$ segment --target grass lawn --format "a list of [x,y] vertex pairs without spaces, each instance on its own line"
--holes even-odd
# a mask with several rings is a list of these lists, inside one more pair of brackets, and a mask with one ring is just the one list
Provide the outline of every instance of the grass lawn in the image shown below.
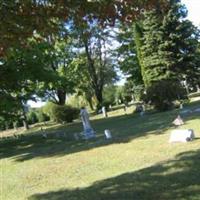
[[[179,111],[177,110],[161,113],[149,113],[142,117],[137,114],[131,114],[131,107],[125,116],[122,109],[109,113],[109,118],[103,119],[100,115],[92,117],[92,125],[97,133],[97,138],[89,141],[76,141],[72,139],[73,133],[82,131],[82,127],[80,122],[76,122],[68,125],[54,125],[48,124],[45,129],[48,134],[47,140],[42,138],[38,127],[34,127],[23,136],[17,139],[2,139],[0,142],[1,151],[0,152],[1,161],[0,165],[1,171],[1,183],[0,199],[5,200],[100,200],[200,200],[200,113],[185,114],[183,117],[185,124],[181,128],[193,128],[197,137],[194,141],[186,143],[180,143],[168,144],[170,131],[174,128],[171,123]],[[104,133],[104,129],[109,129],[113,135],[113,139],[109,141],[105,140]],[[192,109],[200,107],[200,102],[196,102],[188,106]],[[58,137],[57,132],[63,132],[67,133],[67,137]]]

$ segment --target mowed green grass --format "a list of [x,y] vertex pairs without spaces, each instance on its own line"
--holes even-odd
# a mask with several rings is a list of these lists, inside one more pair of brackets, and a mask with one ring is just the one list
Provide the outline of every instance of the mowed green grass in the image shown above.
[[[142,117],[137,114],[131,114],[131,107],[126,116],[122,110],[115,111],[109,114],[110,118],[104,119],[100,115],[92,117],[92,125],[97,133],[97,138],[89,141],[80,140],[76,142],[73,138],[73,133],[82,131],[82,126],[80,122],[76,122],[68,125],[50,126],[46,131],[48,135],[47,139],[42,138],[38,127],[34,128],[23,137],[16,139],[0,140],[1,150],[0,154],[1,160],[1,190],[0,199],[5,200],[22,200],[26,199],[35,200],[142,200],[200,200],[200,113],[185,114],[183,117],[185,124],[180,128],[190,128],[194,129],[196,137],[194,141],[186,143],[177,143],[171,144],[168,142],[171,130],[174,128],[171,123],[179,111],[177,110],[161,113],[149,113]],[[110,141],[106,140],[103,133],[105,129],[109,129],[112,133],[113,137]],[[188,107],[194,109],[200,107],[200,103],[198,102]],[[58,137],[57,132],[64,132],[68,135],[65,137]]]

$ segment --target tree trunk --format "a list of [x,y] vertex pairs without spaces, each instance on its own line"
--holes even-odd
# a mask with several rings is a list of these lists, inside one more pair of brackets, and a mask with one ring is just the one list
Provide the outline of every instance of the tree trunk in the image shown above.
[[27,120],[26,113],[23,106],[22,107],[22,115],[23,119],[22,119],[25,130],[28,130],[29,128],[28,121]]
[[97,111],[101,109],[102,107],[103,99],[102,90],[98,88],[96,88],[95,93],[95,95],[97,99]]
[[91,110],[94,111],[93,103],[92,102],[92,98],[88,97],[86,98],[89,104]]
[[27,129],[28,131],[29,127],[27,120],[23,119],[23,125],[26,131]]
[[92,81],[91,85],[92,83],[92,88],[94,89],[96,98],[97,98],[97,112],[100,108],[101,110],[103,99],[102,92],[103,88],[102,84],[99,83],[98,76],[95,70],[94,61],[93,61],[89,51],[88,45],[88,41],[86,40],[84,41],[85,49],[86,53],[88,62],[88,71],[90,75]]
[[59,105],[64,105],[66,100],[66,91],[62,90],[63,89],[58,89],[57,92],[58,101]]

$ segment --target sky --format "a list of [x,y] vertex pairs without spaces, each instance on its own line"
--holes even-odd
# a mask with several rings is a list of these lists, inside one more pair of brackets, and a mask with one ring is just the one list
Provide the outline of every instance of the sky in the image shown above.
[[[191,22],[192,20],[193,24],[199,27],[200,27],[200,0],[181,0],[182,3],[185,4],[185,5],[188,10],[188,17],[187,17]],[[40,101],[38,102],[28,101],[28,104],[32,107],[40,107],[44,105],[46,103],[44,102],[40,102]],[[123,84],[125,80],[121,80],[119,83],[119,85],[122,85]]]
[[200,0],[181,0],[182,3],[185,4],[188,10],[188,19],[192,21],[194,25],[195,25],[199,27],[200,27]]

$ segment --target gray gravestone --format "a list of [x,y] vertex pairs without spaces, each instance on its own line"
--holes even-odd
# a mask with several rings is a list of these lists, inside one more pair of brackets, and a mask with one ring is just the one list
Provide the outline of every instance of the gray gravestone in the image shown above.
[[104,132],[104,133],[106,137],[106,139],[111,139],[112,137],[110,130],[106,129]]
[[95,137],[95,133],[90,124],[89,117],[89,115],[86,109],[84,107],[82,108],[81,109],[80,114],[83,126],[84,132],[83,130],[84,138],[87,139],[93,138]]
[[102,109],[103,116],[106,118],[107,116],[108,118],[107,112],[105,106],[103,106]]

